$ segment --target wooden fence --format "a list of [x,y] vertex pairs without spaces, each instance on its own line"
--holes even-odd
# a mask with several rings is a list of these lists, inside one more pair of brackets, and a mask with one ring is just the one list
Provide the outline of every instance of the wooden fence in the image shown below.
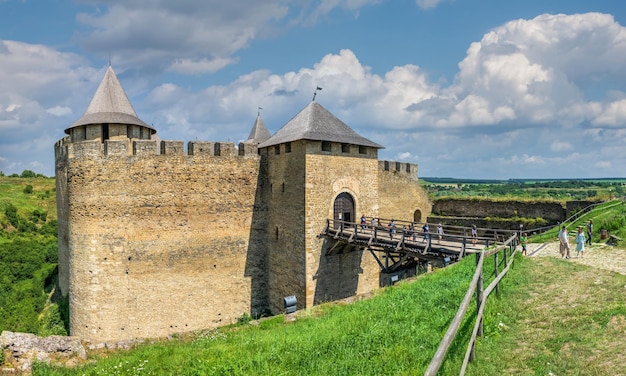
[[[443,362],[446,353],[452,343],[465,316],[474,294],[476,295],[477,310],[474,327],[470,338],[465,356],[460,373],[460,375],[464,375],[466,370],[467,364],[475,358],[475,345],[477,336],[482,336],[483,332],[483,317],[484,311],[488,297],[495,290],[499,295],[499,284],[502,279],[508,272],[514,260],[518,238],[517,234],[514,234],[501,245],[491,250],[487,250],[476,254],[477,262],[476,270],[471,283],[459,308],[440,344],[424,375],[432,376],[436,375]],[[486,288],[483,288],[483,267],[485,258],[494,255],[495,272],[494,279]],[[502,251],[505,266],[503,270],[499,272],[499,255]]]

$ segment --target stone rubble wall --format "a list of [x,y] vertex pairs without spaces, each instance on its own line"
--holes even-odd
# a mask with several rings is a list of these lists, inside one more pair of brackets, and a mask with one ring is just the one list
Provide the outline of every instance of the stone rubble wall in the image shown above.
[[1,365],[0,374],[19,373],[30,373],[33,361],[38,361],[57,365],[72,366],[78,364],[86,358],[86,352],[80,340],[76,337],[57,336],[41,337],[28,333],[20,333],[4,331],[0,334],[0,347],[4,353],[5,363]]

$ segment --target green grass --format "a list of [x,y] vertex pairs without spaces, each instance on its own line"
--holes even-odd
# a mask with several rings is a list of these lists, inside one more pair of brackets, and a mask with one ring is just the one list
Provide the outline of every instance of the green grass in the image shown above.
[[335,304],[323,305],[299,314],[296,322],[284,323],[282,316],[263,321],[258,325],[248,325],[211,331],[200,334],[192,340],[184,340],[141,346],[127,352],[116,353],[93,364],[74,370],[37,367],[35,374],[87,374],[110,373],[121,364],[125,369],[122,374],[133,374],[133,367],[142,366],[143,372],[157,374],[298,375],[327,375],[380,374],[412,375],[425,370],[455,312],[471,278],[475,261],[471,258],[464,262],[422,277],[416,282],[383,289],[377,297],[349,305]]
[[486,326],[485,335],[479,342],[477,348],[477,362],[470,364],[467,375],[613,375],[624,374],[623,364],[626,364],[626,343],[622,340],[626,326],[626,305],[624,299],[624,287],[626,283],[626,276],[557,259],[542,257],[522,260],[508,279],[508,286],[505,290],[506,299],[494,300],[487,306],[490,325]]
[[[327,304],[300,313],[295,322],[285,322],[281,315],[256,323],[197,333],[170,341],[138,346],[130,350],[92,355],[92,363],[76,368],[55,368],[41,364],[35,366],[34,375],[156,374],[209,375],[408,375],[423,374],[454,314],[469,282],[475,261],[473,256],[463,262],[419,278],[415,281],[384,289],[378,296],[349,305]],[[477,359],[468,366],[467,375],[622,375],[626,357],[626,343],[622,340],[626,325],[626,305],[623,298],[626,276],[552,258],[528,258],[517,256],[514,266],[503,282],[500,296],[492,295],[489,299],[484,321],[484,336],[479,338],[476,351]],[[439,375],[458,375],[473,322],[473,310],[461,326],[459,338],[452,344]],[[494,260],[487,260],[485,266],[492,265]]]
[[[295,322],[285,323],[282,316],[271,318],[256,325],[245,325],[198,333],[189,338],[149,345],[142,345],[132,350],[111,354],[107,357],[97,358],[97,362],[77,369],[57,369],[42,365],[36,367],[35,374],[56,375],[87,374],[108,374],[122,370],[120,374],[136,374],[139,366],[144,374],[289,375],[413,375],[425,372],[466,291],[474,271],[475,257],[471,256],[460,263],[421,277],[411,283],[404,283],[381,290],[376,297],[348,305],[333,303],[315,307],[298,315]],[[453,345],[443,369],[453,373],[458,370],[473,323],[468,316],[462,327],[462,333]],[[493,272],[493,258],[484,265]]]

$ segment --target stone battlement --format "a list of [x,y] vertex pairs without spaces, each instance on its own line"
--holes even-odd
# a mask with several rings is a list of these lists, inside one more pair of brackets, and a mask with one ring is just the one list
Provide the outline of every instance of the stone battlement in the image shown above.
[[418,181],[418,165],[416,164],[395,161],[379,160],[378,165],[379,171],[387,171],[391,172],[404,174],[408,177]]
[[226,157],[258,155],[258,148],[254,144],[239,143],[238,147],[232,142],[189,141],[185,151],[184,141],[172,140],[143,140],[135,139],[107,140],[103,143],[99,140],[90,140],[71,143],[68,136],[55,144],[56,157],[77,158],[86,157],[133,156],[171,155],[180,156],[216,156]]

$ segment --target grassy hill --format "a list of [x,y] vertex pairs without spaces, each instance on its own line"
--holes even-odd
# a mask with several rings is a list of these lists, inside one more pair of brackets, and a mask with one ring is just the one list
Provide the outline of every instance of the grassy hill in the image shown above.
[[[286,321],[283,315],[256,322],[242,320],[239,325],[181,336],[172,340],[143,345],[127,351],[92,353],[88,364],[74,369],[37,365],[33,375],[87,375],[108,374],[137,375],[141,374],[236,375],[412,375],[423,374],[455,313],[472,276],[475,260],[469,256],[462,262],[410,281],[378,291],[375,297],[350,304],[330,303],[300,312],[294,321]],[[626,308],[623,291],[626,284],[626,276],[552,258],[526,258],[518,255],[513,267],[501,286],[501,296],[489,299],[484,322],[484,336],[479,339],[475,360],[468,368],[468,375],[572,374],[615,375],[623,373],[626,351],[623,333],[626,328]],[[457,376],[472,326],[471,315],[461,326],[459,338],[453,343],[439,374]],[[485,265],[493,264],[493,260],[486,260]]]
[[58,334],[66,334],[65,326],[62,321],[58,305],[49,303],[49,299],[56,281],[57,253],[57,237],[55,180],[43,177],[31,177],[25,178],[0,176],[0,330],[27,332],[43,335]]

